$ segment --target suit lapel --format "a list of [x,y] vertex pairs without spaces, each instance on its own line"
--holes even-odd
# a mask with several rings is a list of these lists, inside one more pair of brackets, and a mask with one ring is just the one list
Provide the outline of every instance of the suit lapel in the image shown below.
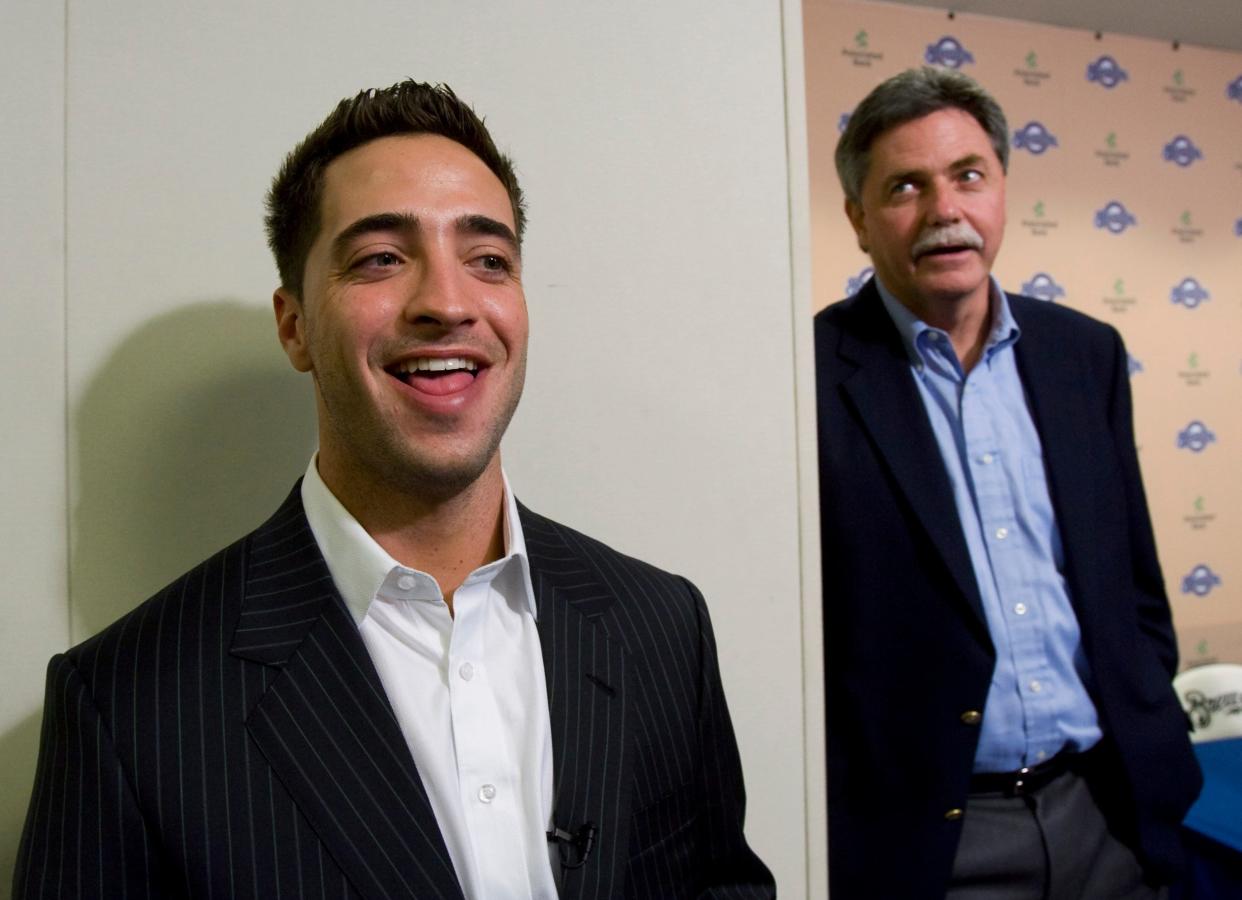
[[1094,568],[1089,562],[1095,544],[1089,524],[1097,520],[1091,512],[1094,492],[1093,466],[1085,463],[1092,457],[1091,448],[1085,444],[1095,432],[1089,411],[1082,400],[1081,368],[1064,361],[1065,343],[1047,328],[1044,317],[1030,314],[1022,299],[1010,296],[1011,310],[1024,335],[1015,346],[1017,364],[1040,440],[1052,504],[1064,547],[1073,549],[1072,557],[1067,553],[1067,577],[1071,579],[1071,599],[1095,595],[1089,581]]
[[982,624],[984,615],[970,556],[955,512],[956,504],[940,452],[924,406],[910,372],[910,362],[897,331],[882,304],[873,282],[869,282],[852,304],[849,321],[843,321],[838,355],[856,368],[853,373],[843,379],[840,387],[853,406],[856,415],[871,437],[922,526],[926,536],[947,565],[962,595]]
[[522,526],[530,560],[549,703],[555,777],[553,822],[559,828],[574,832],[589,823],[596,825],[596,842],[587,863],[578,869],[562,869],[561,900],[590,896],[610,896],[618,892],[627,855],[630,794],[624,787],[628,782],[628,701],[624,651],[618,642],[610,639],[600,618],[615,600],[614,595],[570,544],[570,533],[520,506]]
[[358,893],[367,898],[419,896],[462,897],[457,878],[424,788],[381,683],[355,625],[338,594],[302,510],[299,483],[276,515],[253,535],[248,545],[246,594],[231,650],[232,655],[264,665],[261,694],[247,719],[247,730],[275,773]]

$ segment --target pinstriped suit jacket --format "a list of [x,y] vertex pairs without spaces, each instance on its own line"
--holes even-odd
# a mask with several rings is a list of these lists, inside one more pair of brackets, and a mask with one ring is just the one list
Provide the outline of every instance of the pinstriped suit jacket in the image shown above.
[[[106,630],[51,661],[36,780],[15,871],[14,897],[203,898],[461,898],[460,887],[416,768],[373,666],[310,532],[297,486],[274,516],[256,531],[194,569]],[[742,837],[744,795],[738,754],[719,679],[714,641],[703,599],[692,585],[522,508],[520,512],[530,558],[550,705],[555,773],[554,821],[562,829],[597,824],[597,844],[583,867],[562,872],[562,898],[774,897],[772,878]]]

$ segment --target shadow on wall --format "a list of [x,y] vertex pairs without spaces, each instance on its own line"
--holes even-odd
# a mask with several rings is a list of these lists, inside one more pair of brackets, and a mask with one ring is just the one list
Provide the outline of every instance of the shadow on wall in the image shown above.
[[153,319],[125,340],[92,378],[73,414],[71,456],[73,500],[70,588],[73,642],[94,634],[186,570],[256,526],[273,512],[305,467],[316,444],[314,401],[310,378],[292,370],[277,341],[271,308],[227,300],[192,304]]

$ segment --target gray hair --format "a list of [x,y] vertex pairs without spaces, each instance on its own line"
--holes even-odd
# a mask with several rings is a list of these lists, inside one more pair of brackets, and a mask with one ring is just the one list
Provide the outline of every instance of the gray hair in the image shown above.
[[1007,172],[1009,152],[1008,125],[999,104],[975,80],[964,74],[950,69],[924,67],[905,71],[886,80],[871,91],[853,111],[834,151],[837,173],[848,200],[860,203],[862,186],[869,168],[871,146],[881,135],[893,128],[943,109],[961,109],[974,117],[989,137],[1003,170]]

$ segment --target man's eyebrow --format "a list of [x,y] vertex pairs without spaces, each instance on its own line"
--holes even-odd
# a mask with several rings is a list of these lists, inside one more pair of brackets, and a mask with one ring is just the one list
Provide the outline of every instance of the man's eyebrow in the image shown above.
[[886,175],[881,183],[882,188],[887,190],[896,185],[912,181],[919,181],[927,178],[927,170],[919,167],[909,167]]
[[[929,169],[917,165],[891,173],[886,177],[885,184],[890,185],[899,184],[908,181],[916,181],[927,177]],[[963,169],[978,167],[986,162],[986,157],[980,154],[972,153],[951,162],[946,171],[957,172]]]
[[985,161],[985,157],[980,154],[970,154],[953,162],[950,167],[953,171],[969,167],[977,167]]
[[516,235],[510,227],[502,222],[480,214],[461,216],[456,222],[459,232],[463,233],[484,235],[498,238],[509,244],[515,252],[519,252],[519,245]]
[[353,222],[336,235],[332,242],[332,256],[338,256],[345,252],[347,245],[359,237],[370,233],[399,231],[417,234],[419,227],[418,217],[408,213],[386,212],[366,216]]
[[[378,232],[402,232],[415,235],[421,229],[418,217],[410,213],[394,212],[384,212],[363,217],[353,222],[342,230],[332,241],[333,256],[339,256],[347,250],[348,245],[360,236]],[[497,238],[510,245],[515,253],[520,252],[518,240],[512,229],[501,221],[479,214],[467,214],[456,219],[456,228],[460,233],[484,235]]]

